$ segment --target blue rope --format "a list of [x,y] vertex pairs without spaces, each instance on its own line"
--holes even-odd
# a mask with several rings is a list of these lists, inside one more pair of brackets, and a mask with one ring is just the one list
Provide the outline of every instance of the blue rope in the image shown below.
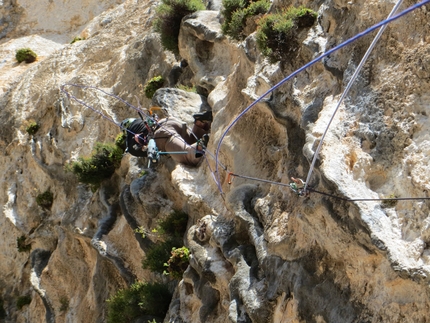
[[[215,170],[217,177],[218,182],[220,182],[219,172],[218,174],[219,154],[221,145],[225,137],[230,130],[245,113],[247,112],[265,97],[285,83],[294,77],[299,73],[311,66],[338,50],[346,46],[360,38],[385,25],[390,23],[430,2],[430,0],[425,0],[408,8],[396,15],[390,18],[386,19],[379,23],[356,35],[337,46],[329,50],[325,53],[314,59],[289,75],[267,91],[258,98],[236,117],[230,124],[222,135],[219,142],[216,150],[215,165]],[[221,187],[219,184],[219,189],[221,194],[224,194]]]

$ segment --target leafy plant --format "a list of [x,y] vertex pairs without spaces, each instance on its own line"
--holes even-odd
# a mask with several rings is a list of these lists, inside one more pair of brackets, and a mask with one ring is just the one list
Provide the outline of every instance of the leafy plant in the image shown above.
[[64,312],[68,310],[69,306],[69,298],[68,300],[67,296],[64,295],[60,297],[60,301],[59,299],[61,305],[59,310],[61,311],[59,312]]
[[37,60],[37,54],[29,48],[21,48],[16,51],[16,55],[15,56],[16,60],[20,63],[24,61],[27,63],[31,63]]
[[166,285],[159,283],[154,283],[136,282],[126,289],[121,289],[107,300],[108,308],[108,323],[127,323],[132,321],[140,316],[147,315],[151,315],[159,317],[163,317],[166,315],[172,296]]
[[167,241],[155,244],[147,251],[145,259],[142,262],[142,266],[144,269],[148,269],[152,271],[160,273],[164,273],[165,268],[164,264],[168,261],[171,255],[171,251],[173,248],[177,248],[181,247],[181,243],[172,239],[167,240]]
[[19,310],[20,310],[26,305],[30,304],[32,299],[30,295],[26,295],[24,296],[20,296],[17,298],[16,305]]
[[92,157],[79,157],[77,161],[72,162],[67,165],[66,169],[74,173],[80,182],[93,185],[97,187],[106,179],[111,177],[121,162],[123,151],[117,146],[113,144],[108,144],[96,143]]
[[291,54],[295,52],[299,46],[297,36],[299,30],[313,25],[317,17],[317,13],[304,7],[295,8],[291,7],[281,13],[266,15],[258,21],[257,36],[256,34],[257,46],[264,56],[268,57],[272,63],[288,58]]
[[190,252],[188,248],[186,247],[183,247],[179,248],[172,248],[171,252],[171,256],[168,261],[168,262],[164,264],[167,269],[167,274],[176,279],[181,279],[185,270],[186,270],[189,264],[189,258]]
[[164,80],[162,76],[157,76],[155,77],[154,77],[147,82],[144,87],[145,96],[150,99],[153,97],[156,91],[157,90],[163,86],[164,82]]
[[245,29],[248,18],[258,15],[266,13],[270,6],[270,2],[267,0],[260,0],[255,2],[251,2],[247,7],[243,8],[239,8],[232,12],[229,20],[225,19],[222,28],[223,32],[237,40],[244,39],[247,35],[243,33],[244,28]]
[[25,129],[26,131],[29,135],[33,135],[39,130],[40,126],[37,122],[33,121],[30,121],[27,125]]
[[179,32],[181,23],[183,17],[196,11],[205,9],[205,6],[201,0],[162,0],[161,5],[157,8],[156,15],[153,25],[156,32],[160,33],[162,46],[167,50],[171,51],[176,54],[179,52],[178,43]]
[[42,207],[47,208],[51,207],[53,202],[53,193],[48,190],[43,193],[37,195],[36,199],[36,203],[40,206]]
[[27,244],[26,241],[27,239],[25,235],[23,235],[17,238],[17,246],[18,252],[26,252],[31,250],[31,244]]

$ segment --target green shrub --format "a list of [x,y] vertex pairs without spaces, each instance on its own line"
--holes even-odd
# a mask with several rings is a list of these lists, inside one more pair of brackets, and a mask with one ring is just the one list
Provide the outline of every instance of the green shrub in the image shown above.
[[164,273],[165,267],[165,263],[170,259],[171,255],[171,250],[174,248],[178,248],[182,246],[181,242],[171,239],[167,240],[167,241],[155,244],[147,251],[145,259],[142,262],[142,266],[144,269],[148,269],[154,272]]
[[164,82],[164,80],[162,76],[157,76],[155,77],[154,77],[147,82],[144,87],[145,96],[151,100],[157,90],[163,86]]
[[43,193],[37,195],[36,199],[36,203],[40,206],[42,207],[47,208],[51,207],[53,202],[53,193],[48,190]]
[[229,20],[225,19],[225,20],[222,26],[222,29],[225,34],[229,35],[235,39],[239,40],[244,39],[247,35],[242,32],[246,26],[247,19],[254,16],[261,14],[265,14],[270,6],[270,2],[267,0],[259,0],[261,1],[251,2],[248,7],[243,8],[239,8],[232,12]]
[[31,302],[31,296],[29,295],[24,295],[26,296],[21,296],[17,298],[16,305],[19,310],[20,310],[26,305],[30,304]]
[[182,238],[186,230],[188,221],[188,214],[182,211],[175,211],[170,214],[164,219],[159,222],[158,225],[157,231],[162,234],[169,236],[173,236],[177,238]]
[[126,289],[121,289],[107,300],[108,316],[107,323],[129,323],[140,316],[147,315],[151,315],[159,317],[164,317],[168,310],[172,295],[168,290],[166,285],[158,283],[152,283],[136,282]]
[[66,169],[74,173],[80,182],[93,185],[97,187],[101,184],[102,181],[111,177],[121,162],[123,152],[120,148],[113,144],[108,144],[96,143],[92,157],[79,157],[77,161],[72,162],[67,165]]
[[183,247],[179,248],[172,248],[171,252],[171,256],[165,265],[166,268],[167,266],[167,273],[172,277],[176,279],[181,279],[185,270],[186,270],[189,264],[189,258],[190,252],[188,248],[186,247]]
[[34,121],[30,121],[27,125],[25,129],[26,131],[29,135],[33,135],[38,131],[40,127],[38,123]]
[[16,51],[16,60],[20,63],[24,61],[27,63],[31,63],[37,60],[37,54],[34,52],[29,48],[21,48]]
[[258,21],[257,36],[257,46],[264,56],[268,57],[272,63],[289,58],[299,47],[297,36],[298,31],[303,28],[311,27],[314,23],[317,17],[317,13],[309,9],[302,7],[296,8],[292,7],[281,13],[267,15]]
[[69,306],[69,300],[66,295],[65,297],[64,294],[62,297],[61,295],[59,302],[60,300],[60,305],[61,305],[59,310],[61,311],[59,312],[64,312],[68,310]]
[[162,46],[167,50],[171,51],[177,55],[179,51],[178,46],[178,39],[181,21],[183,17],[196,11],[205,9],[205,6],[201,0],[162,0],[162,4],[157,9],[156,17],[153,24],[155,31],[160,34]]
[[23,235],[17,238],[17,248],[19,252],[26,252],[31,250],[31,244],[26,244],[26,239],[27,239],[25,235]]
[[1,320],[5,319],[7,315],[6,314],[6,310],[4,308],[4,302],[2,298],[0,298],[0,320]]

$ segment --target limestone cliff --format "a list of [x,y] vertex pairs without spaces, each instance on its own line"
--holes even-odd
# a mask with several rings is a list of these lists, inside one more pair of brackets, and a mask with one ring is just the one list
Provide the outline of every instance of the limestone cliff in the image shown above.
[[[231,121],[253,101],[300,66],[386,17],[395,3],[391,1],[274,1],[270,11],[303,4],[319,13],[316,24],[299,35],[300,47],[283,63],[271,64],[257,51],[254,32],[240,43],[221,34],[219,11],[200,11],[183,19],[179,41],[180,57],[189,63],[185,68],[172,53],[163,51],[158,37],[151,28],[157,2],[128,0],[123,3],[110,2],[96,10],[81,15],[81,23],[66,25],[61,35],[80,34],[87,39],[72,44],[55,38],[55,45],[34,64],[15,64],[9,42],[20,43],[27,34],[25,26],[13,27],[24,16],[15,2],[0,1],[0,13],[8,16],[11,22],[0,30],[11,37],[0,42],[2,76],[0,97],[1,195],[0,294],[5,312],[5,322],[106,322],[106,298],[135,281],[161,278],[140,266],[151,240],[134,231],[140,226],[147,232],[173,210],[182,210],[190,216],[184,242],[191,252],[190,264],[176,288],[165,322],[427,322],[429,313],[430,233],[429,201],[423,200],[398,201],[395,205],[379,201],[353,202],[344,199],[397,197],[428,197],[430,173],[427,169],[429,149],[430,77],[430,14],[427,5],[390,24],[383,35],[329,129],[310,182],[313,189],[336,197],[313,193],[303,199],[286,187],[292,176],[305,179],[316,148],[343,90],[375,34],[370,34],[327,57],[275,90],[272,96],[258,103],[233,126],[221,144],[218,169],[213,156],[221,137]],[[136,95],[143,107],[158,105],[190,124],[192,112],[211,108],[214,115],[209,146],[205,158],[197,169],[178,165],[166,156],[158,167],[140,176],[147,162],[128,155],[123,158],[120,169],[95,192],[64,170],[65,163],[90,153],[96,142],[113,142],[120,128],[91,110],[67,98],[59,89],[64,83],[96,86],[137,106]],[[93,89],[70,88],[71,93],[116,122],[137,114],[126,105]],[[164,75],[166,88],[157,91],[152,102],[142,94],[142,85],[156,75]],[[43,20],[42,9],[37,7],[38,20],[27,18],[26,23],[40,33],[56,29]],[[35,196],[49,189],[55,195],[51,208],[38,206]],[[177,83],[197,85],[207,97],[175,89]],[[27,122],[36,121],[41,127],[33,136],[24,131]],[[31,295],[30,305],[17,309],[17,297]],[[31,251],[17,251],[17,238],[23,236]],[[285,186],[249,179],[245,176],[279,183]],[[48,6],[68,5],[54,0]],[[401,11],[413,3],[404,1]],[[228,172],[244,176],[228,178]]]

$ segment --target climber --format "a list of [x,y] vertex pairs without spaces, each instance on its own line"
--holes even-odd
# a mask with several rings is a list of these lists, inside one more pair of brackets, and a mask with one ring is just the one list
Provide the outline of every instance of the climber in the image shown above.
[[209,139],[208,134],[212,120],[212,111],[204,111],[204,112],[193,114],[194,124],[192,131],[187,128],[185,123],[175,118],[171,117],[165,118],[158,121],[151,119],[147,121],[132,118],[126,119],[121,123],[121,128],[127,131],[126,143],[128,152],[134,156],[141,157],[147,157],[147,146],[150,139],[154,139],[157,146],[158,150],[168,152],[185,152],[183,153],[169,155],[177,162],[192,166],[196,166],[203,155]]

